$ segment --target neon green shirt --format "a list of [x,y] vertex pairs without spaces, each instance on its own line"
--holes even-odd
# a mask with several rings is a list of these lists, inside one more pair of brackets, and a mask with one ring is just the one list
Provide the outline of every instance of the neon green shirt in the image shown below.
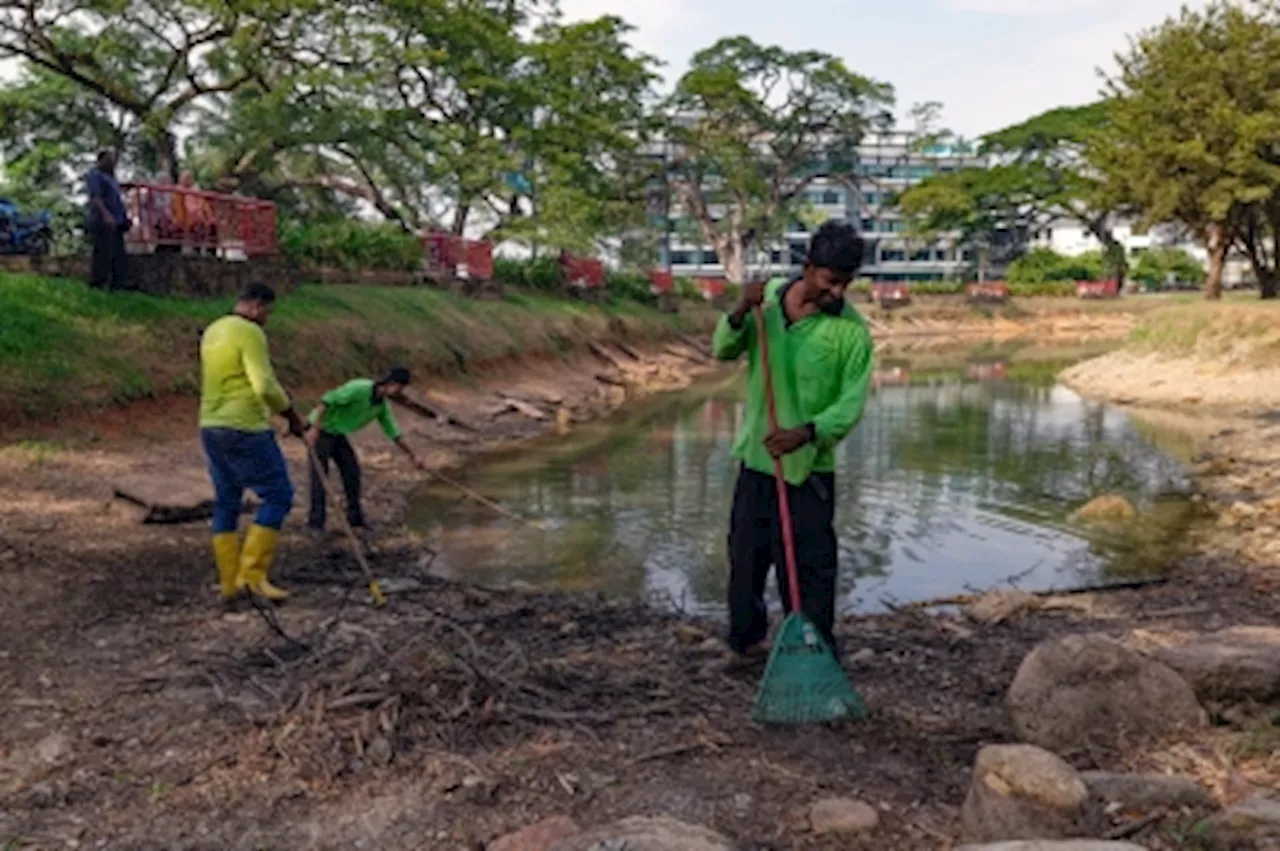
[[[373,395],[375,382],[369,379],[355,379],[326,393],[321,400],[325,407],[324,421],[321,425],[321,430],[330,434],[346,436],[358,431],[376,419],[387,437],[395,442],[401,435],[386,399],[375,401]],[[318,408],[310,414],[309,421],[314,425]]]
[[217,320],[207,327],[201,338],[202,391],[199,423],[201,428],[227,428],[250,432],[261,432],[269,429],[269,416],[273,413],[282,413],[290,407],[290,400],[274,375],[269,356],[266,336],[261,326],[237,315],[230,315]]
[[[834,448],[860,420],[868,397],[872,369],[873,341],[864,320],[847,302],[840,317],[818,312],[787,326],[780,299],[787,280],[777,278],[768,283],[763,308],[779,424],[783,428],[794,428],[813,423],[817,439],[782,459],[786,478],[792,485],[802,485],[813,472],[833,472],[835,468]],[[718,360],[731,361],[748,354],[748,386],[745,418],[734,444],[733,455],[753,470],[772,475],[774,462],[762,443],[768,432],[768,418],[754,316],[748,315],[741,329],[734,330],[727,315],[721,317],[713,337],[713,353]]]

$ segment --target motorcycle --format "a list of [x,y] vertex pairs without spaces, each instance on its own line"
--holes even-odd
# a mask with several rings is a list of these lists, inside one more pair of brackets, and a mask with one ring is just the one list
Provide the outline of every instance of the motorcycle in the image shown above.
[[23,214],[13,202],[6,198],[0,197],[0,254],[13,254],[35,256],[43,256],[49,253],[53,244],[52,217],[48,211],[30,215]]

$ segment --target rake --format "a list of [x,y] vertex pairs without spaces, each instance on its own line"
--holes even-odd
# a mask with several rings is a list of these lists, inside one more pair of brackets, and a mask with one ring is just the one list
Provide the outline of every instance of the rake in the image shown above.
[[[866,717],[865,703],[850,682],[834,653],[810,619],[802,611],[799,576],[795,555],[794,536],[786,482],[781,459],[774,458],[774,470],[791,609],[773,643],[764,674],[751,711],[751,720],[758,723],[785,724],[826,723],[840,719]],[[777,431],[778,425],[765,322],[761,307],[756,305],[754,312],[770,428]]]

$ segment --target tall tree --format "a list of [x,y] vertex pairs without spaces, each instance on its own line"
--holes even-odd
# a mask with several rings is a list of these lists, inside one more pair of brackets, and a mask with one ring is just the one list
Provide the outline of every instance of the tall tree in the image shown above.
[[1079,224],[1101,242],[1107,262],[1105,272],[1123,282],[1128,270],[1125,252],[1113,233],[1113,207],[1103,195],[1094,169],[1088,163],[1085,154],[1090,141],[1106,124],[1108,107],[1105,101],[1084,106],[1055,109],[983,137],[979,153],[988,159],[986,165],[935,176],[906,191],[899,200],[904,212],[913,220],[914,229],[928,232],[942,227],[960,232],[962,238],[975,244],[981,256],[993,255],[997,262],[1012,260],[1023,246],[1023,240],[1056,219],[1066,219]]
[[81,86],[132,117],[156,152],[154,166],[165,176],[174,178],[177,166],[177,125],[186,109],[201,97],[235,90],[255,79],[255,60],[278,39],[288,39],[286,25],[300,21],[295,5],[287,0],[266,0],[249,6],[236,0],[0,0],[0,59],[17,58]]
[[743,283],[749,258],[762,243],[778,234],[797,213],[803,191],[816,179],[834,171],[833,155],[852,151],[875,117],[892,105],[892,87],[852,72],[839,59],[816,51],[789,52],[779,47],[762,46],[745,37],[725,39],[698,53],[665,105],[663,133],[672,153],[667,164],[670,187],[682,214],[693,221],[702,240],[713,247],[730,282]]
[[1249,3],[1214,2],[1201,11],[1187,10],[1135,38],[1128,53],[1117,57],[1120,72],[1108,81],[1113,100],[1110,123],[1091,149],[1090,159],[1102,175],[1106,192],[1113,201],[1135,206],[1146,224],[1177,221],[1191,229],[1207,246],[1210,261],[1204,296],[1211,299],[1221,298],[1223,267],[1232,242],[1239,242],[1252,262],[1264,299],[1277,296],[1275,237],[1280,227],[1280,59],[1280,16],[1273,1]]

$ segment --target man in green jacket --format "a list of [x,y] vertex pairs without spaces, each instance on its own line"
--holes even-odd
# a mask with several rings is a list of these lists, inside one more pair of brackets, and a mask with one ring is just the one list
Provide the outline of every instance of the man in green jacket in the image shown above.
[[[719,321],[712,343],[716,358],[731,362],[746,353],[749,365],[746,415],[732,451],[741,464],[731,514],[728,546],[731,565],[728,593],[730,649],[740,657],[759,654],[769,626],[763,598],[769,568],[775,566],[780,596],[789,610],[773,458],[782,458],[792,517],[803,610],[833,649],[838,556],[834,526],[836,446],[860,420],[868,395],[872,366],[873,343],[865,322],[843,296],[863,260],[863,243],[851,225],[830,221],[813,236],[801,278],[745,285],[740,303]],[[760,348],[752,311],[762,305],[768,339],[779,430],[770,431],[760,363]]]
[[404,440],[392,414],[388,400],[397,397],[410,382],[410,373],[405,367],[392,368],[380,381],[356,379],[326,393],[310,417],[306,438],[321,466],[321,470],[317,470],[314,462],[310,464],[310,510],[308,528],[314,532],[324,532],[326,517],[326,491],[320,475],[327,476],[330,459],[334,461],[340,472],[346,497],[348,522],[357,530],[366,526],[361,504],[361,472],[357,456],[348,438],[376,419],[387,438],[396,444],[420,470],[425,467]]

